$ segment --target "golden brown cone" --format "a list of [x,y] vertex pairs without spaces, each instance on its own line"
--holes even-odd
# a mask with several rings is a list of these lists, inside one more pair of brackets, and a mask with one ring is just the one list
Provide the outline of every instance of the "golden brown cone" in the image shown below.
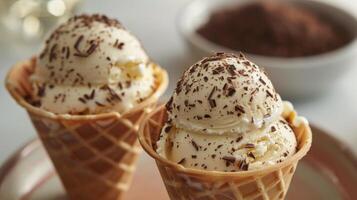
[[27,61],[18,63],[10,71],[6,79],[6,87],[15,100],[26,109],[53,163],[70,198],[74,200],[112,200],[121,199],[122,194],[127,190],[130,185],[132,175],[135,169],[136,162],[141,149],[136,135],[143,117],[154,108],[158,99],[166,89],[168,82],[168,77],[165,71],[157,67],[155,72],[158,78],[158,82],[156,90],[152,96],[145,100],[129,112],[121,114],[115,112],[91,115],[71,115],[65,114],[59,115],[43,110],[28,103],[27,98],[32,94],[32,88],[28,77],[33,73],[35,66],[35,59]]
[[181,165],[172,162],[158,155],[156,151],[156,143],[160,134],[161,130],[167,119],[167,111],[163,105],[146,116],[139,130],[139,140],[146,152],[155,159],[169,195],[172,200],[226,200],[241,199],[246,200],[251,199],[257,200],[284,199],[299,160],[307,153],[310,148],[312,140],[311,129],[306,121],[297,122],[296,113],[292,111],[283,117],[291,124],[298,142],[298,150],[295,154],[284,161],[275,165],[256,170],[236,172],[228,172],[208,171],[186,168]]

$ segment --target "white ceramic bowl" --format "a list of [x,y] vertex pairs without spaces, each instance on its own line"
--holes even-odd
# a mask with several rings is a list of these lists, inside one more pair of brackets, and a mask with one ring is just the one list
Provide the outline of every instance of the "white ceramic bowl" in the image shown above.
[[[357,56],[357,21],[356,17],[344,10],[335,6],[319,1],[303,0],[289,0],[288,2],[308,7],[322,13],[326,13],[332,18],[344,26],[353,34],[355,39],[348,44],[336,50],[326,53],[313,56],[294,58],[273,57],[249,54],[245,55],[260,66],[265,68],[279,93],[285,98],[293,99],[316,96],[333,89],[339,79],[352,65],[353,61]],[[178,29],[187,42],[195,58],[199,59],[214,52],[233,52],[235,51],[218,45],[204,38],[196,33],[197,28],[206,22],[213,11],[231,4],[244,4],[255,0],[194,0],[185,7],[180,14],[178,20]]]

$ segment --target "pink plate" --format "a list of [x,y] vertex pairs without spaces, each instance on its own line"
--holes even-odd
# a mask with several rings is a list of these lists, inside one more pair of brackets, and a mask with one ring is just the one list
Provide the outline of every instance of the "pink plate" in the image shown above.
[[[329,200],[348,199],[350,200],[357,199],[357,160],[349,150],[340,142],[316,127],[312,127],[313,131],[313,143],[312,148],[308,155],[300,162],[289,191],[287,199],[292,200],[301,200],[299,199],[312,200],[320,199]],[[13,154],[0,169],[0,199],[9,200],[66,200],[66,194],[51,163],[48,158],[39,140],[35,139]],[[126,200],[149,199],[162,200],[169,199],[154,161],[143,153],[140,159],[138,167],[136,171],[131,189],[127,192],[124,198]]]

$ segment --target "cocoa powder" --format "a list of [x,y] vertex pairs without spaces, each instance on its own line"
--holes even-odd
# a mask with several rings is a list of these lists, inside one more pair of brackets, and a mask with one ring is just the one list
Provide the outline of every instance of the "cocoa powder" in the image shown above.
[[317,13],[312,10],[297,5],[278,2],[266,1],[252,3],[242,6],[235,6],[228,8],[218,10],[212,13],[208,22],[198,29],[197,33],[209,40],[215,43],[229,48],[234,50],[241,51],[253,54],[281,57],[294,57],[309,56],[323,53],[334,50],[346,44],[352,40],[353,36],[343,27],[326,16]]

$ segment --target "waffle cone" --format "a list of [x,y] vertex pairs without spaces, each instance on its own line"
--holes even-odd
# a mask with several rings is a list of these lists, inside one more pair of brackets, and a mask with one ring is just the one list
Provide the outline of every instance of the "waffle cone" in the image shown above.
[[172,200],[180,199],[205,200],[223,200],[242,199],[246,200],[250,199],[255,200],[284,199],[288,189],[299,160],[307,153],[310,148],[312,140],[311,130],[306,120],[302,120],[302,118],[298,117],[294,111],[284,112],[283,117],[287,119],[294,131],[298,142],[298,150],[294,155],[282,162],[262,169],[257,170],[234,172],[228,172],[208,171],[185,168],[181,165],[172,162],[160,156],[156,152],[156,144],[162,128],[167,119],[167,112],[164,106],[161,106],[147,116],[144,120],[139,131],[139,140],[146,152],[155,159],[159,170],[169,195]]
[[138,156],[141,150],[136,134],[139,128],[139,125],[143,118],[155,105],[159,96],[163,93],[167,86],[168,80],[166,72],[158,67],[157,71],[158,83],[154,94],[130,111],[126,113],[120,114],[116,112],[92,115],[57,115],[33,106],[26,101],[26,97],[30,95],[32,91],[31,85],[28,81],[30,76],[33,72],[36,60],[32,60],[19,63],[12,68],[7,77],[6,82],[6,87],[19,104],[26,109],[48,154],[51,159],[70,198],[76,200],[109,200],[120,199],[122,195],[129,187],[136,164]]

